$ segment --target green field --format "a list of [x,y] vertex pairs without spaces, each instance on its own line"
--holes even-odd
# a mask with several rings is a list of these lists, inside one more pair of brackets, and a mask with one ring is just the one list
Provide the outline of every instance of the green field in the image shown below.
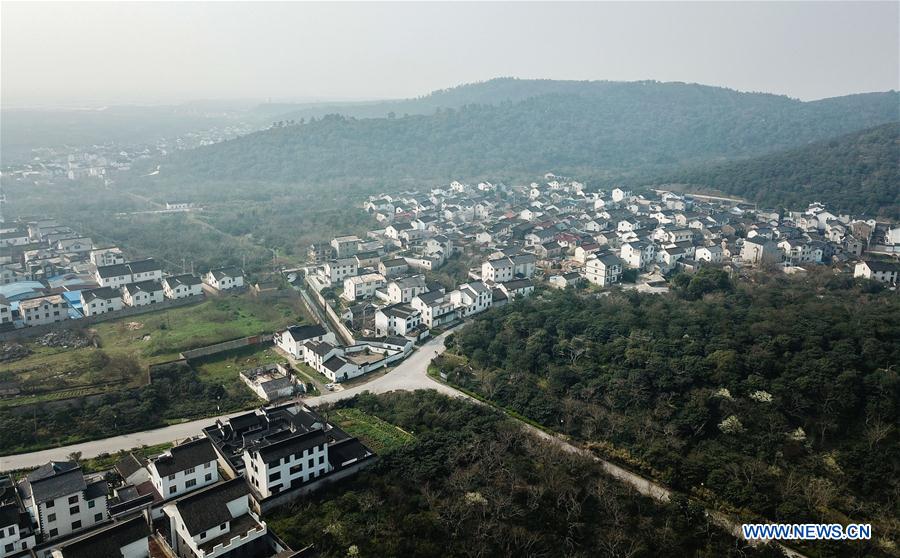
[[328,420],[333,422],[349,434],[358,438],[367,446],[377,453],[384,453],[413,442],[415,437],[411,434],[390,423],[385,421],[378,417],[354,408],[344,408],[331,411],[327,415]]
[[266,364],[287,363],[286,359],[280,356],[270,344],[266,344],[247,347],[223,353],[204,359],[191,361],[198,374],[199,379],[206,384],[215,385],[222,385],[232,394],[238,391],[251,391],[238,376],[241,371],[261,366]]
[[24,344],[33,352],[24,359],[0,365],[0,381],[16,383],[22,391],[22,396],[0,399],[0,407],[13,406],[143,385],[148,382],[147,365],[178,359],[181,351],[241,337],[271,332],[302,320],[299,304],[294,299],[262,300],[247,295],[210,298],[198,304],[153,312],[97,324],[85,332],[99,339],[100,348],[88,347],[73,349],[45,347],[32,340]]

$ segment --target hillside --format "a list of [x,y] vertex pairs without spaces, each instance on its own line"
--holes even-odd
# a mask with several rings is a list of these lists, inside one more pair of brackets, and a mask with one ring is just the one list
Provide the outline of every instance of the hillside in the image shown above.
[[737,92],[727,89],[681,83],[545,82],[499,80],[436,93],[433,98],[507,99],[494,104],[467,105],[457,109],[444,109],[429,115],[360,119],[333,115],[296,125],[272,129],[173,157],[163,169],[171,175],[227,180],[311,181],[361,179],[445,179],[508,172],[533,173],[551,170],[572,173],[647,168],[666,169],[677,165],[756,155],[803,145],[859,129],[898,120],[898,94],[894,92],[859,95],[807,103],[775,95]]
[[687,184],[697,189],[711,189],[741,196],[768,206],[801,207],[813,201],[821,201],[841,211],[875,214],[894,219],[900,218],[900,122],[868,129],[804,147],[748,160],[687,171],[671,176],[669,181]]

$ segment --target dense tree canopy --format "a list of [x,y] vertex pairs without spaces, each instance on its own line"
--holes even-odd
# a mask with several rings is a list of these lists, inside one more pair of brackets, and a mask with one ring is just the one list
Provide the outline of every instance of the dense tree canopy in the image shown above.
[[[533,82],[512,80],[502,87],[492,81],[466,89],[470,104],[431,113],[403,117],[358,119],[334,114],[293,126],[284,126],[174,156],[163,166],[163,173],[213,179],[295,181],[369,178],[402,179],[444,179],[515,170],[525,173],[560,171],[569,173],[610,168],[669,167],[679,163],[758,154],[796,146],[898,119],[896,93],[879,93],[808,102],[768,94],[748,93],[691,84],[647,82],[622,83],[608,82]],[[492,95],[478,95],[479,88],[503,89],[494,95],[507,100],[493,104],[483,104]]]
[[900,359],[900,299],[893,293],[870,294],[826,274],[801,281],[771,280],[766,284],[730,286],[711,274],[700,279],[677,279],[678,294],[664,296],[623,293],[591,298],[570,292],[547,294],[488,312],[457,334],[457,345],[469,363],[448,357],[442,364],[451,380],[533,420],[596,445],[599,450],[621,458],[680,489],[693,490],[772,519],[788,521],[872,520],[884,537],[896,539],[895,520],[900,493],[900,439],[897,428],[900,406],[900,380],[896,366]]
[[710,526],[701,508],[680,498],[665,506],[647,500],[606,475],[591,460],[571,455],[525,432],[513,422],[486,408],[427,391],[373,396],[366,394],[339,405],[351,406],[399,426],[416,437],[415,442],[384,454],[376,465],[361,474],[315,494],[267,519],[272,529],[296,549],[312,544],[323,557],[353,556],[532,557],[692,556],[727,557],[781,556],[774,548],[753,549]]
[[858,214],[862,213],[900,219],[900,123],[893,123],[861,131],[801,148],[744,161],[685,171],[670,176],[663,181],[686,183],[698,189],[711,189],[740,196],[770,207],[801,208],[812,201],[821,201],[838,210]]

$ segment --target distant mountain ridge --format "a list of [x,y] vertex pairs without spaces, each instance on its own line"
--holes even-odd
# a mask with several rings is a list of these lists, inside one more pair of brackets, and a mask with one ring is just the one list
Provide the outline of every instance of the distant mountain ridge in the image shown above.
[[685,171],[668,176],[665,180],[713,189],[730,194],[735,194],[770,207],[779,206],[798,208],[814,201],[820,201],[842,212],[863,213],[900,220],[900,122],[867,129],[799,148],[746,160]]
[[503,79],[441,91],[420,100],[408,101],[420,107],[473,99],[498,100],[442,109],[431,114],[420,115],[365,118],[330,115],[303,124],[272,129],[175,156],[166,164],[171,171],[214,180],[328,181],[364,178],[391,181],[406,179],[425,180],[508,172],[531,173],[551,170],[573,173],[644,168],[666,169],[688,164],[744,158],[800,146],[861,129],[900,120],[898,92],[873,93],[807,102],[770,94],[748,93],[694,84],[645,82],[565,82]]

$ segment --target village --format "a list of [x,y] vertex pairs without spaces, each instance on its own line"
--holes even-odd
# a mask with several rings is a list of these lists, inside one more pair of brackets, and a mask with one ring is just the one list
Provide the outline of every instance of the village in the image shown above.
[[[737,200],[662,191],[641,195],[618,188],[608,192],[589,192],[575,180],[546,175],[545,182],[509,188],[484,182],[471,186],[456,181],[443,189],[371,196],[361,207],[383,226],[364,235],[343,235],[309,247],[305,264],[280,270],[282,278],[313,320],[279,327],[253,339],[277,352],[279,362],[234,371],[263,406],[216,421],[157,455],[129,454],[101,474],[84,471],[78,460],[52,461],[22,476],[1,478],[0,556],[74,557],[115,555],[201,557],[234,556],[305,556],[309,549],[291,550],[266,526],[265,513],[365,468],[377,459],[377,452],[303,403],[312,386],[299,369],[327,380],[321,387],[339,392],[352,382],[363,387],[375,371],[388,371],[418,350],[429,338],[447,332],[470,317],[547,289],[577,288],[592,296],[618,287],[656,294],[669,290],[668,278],[712,265],[728,270],[737,278],[758,267],[799,275],[818,265],[896,288],[900,266],[900,225],[836,214],[819,204],[783,216]],[[128,260],[117,246],[102,246],[51,218],[6,224],[0,233],[2,280],[0,286],[0,335],[10,340],[148,312],[162,313],[212,297],[264,296],[274,286],[267,280],[253,280],[237,266],[168,275],[153,258]]]

